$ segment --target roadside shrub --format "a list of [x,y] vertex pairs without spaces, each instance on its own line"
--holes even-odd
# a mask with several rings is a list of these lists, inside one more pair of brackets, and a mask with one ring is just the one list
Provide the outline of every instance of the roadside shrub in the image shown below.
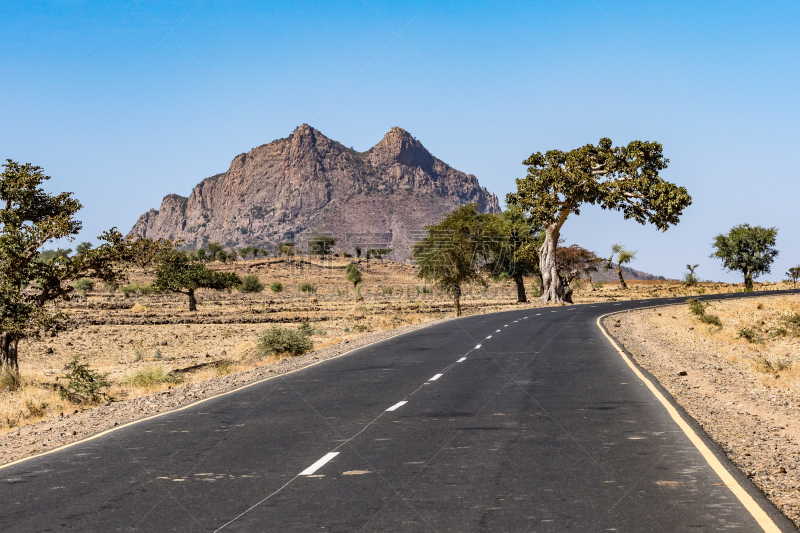
[[299,289],[304,293],[311,294],[315,293],[317,289],[316,288],[313,284],[306,282],[299,284]]
[[123,381],[124,385],[131,388],[150,387],[165,383],[177,384],[183,381],[183,376],[179,374],[171,374],[162,367],[151,367],[136,371],[126,376]]
[[108,388],[110,384],[107,379],[108,374],[102,374],[94,370],[90,369],[88,363],[80,363],[78,354],[68,365],[69,372],[63,376],[58,378],[58,380],[66,380],[66,385],[62,386],[59,392],[62,398],[73,403],[95,404],[103,400],[109,400],[112,398],[102,390]]
[[757,354],[751,358],[756,364],[759,370],[766,373],[775,373],[792,369],[792,362],[787,358],[777,357],[779,358],[769,359],[761,354]]
[[298,356],[310,351],[313,347],[313,343],[307,335],[299,331],[279,326],[274,326],[260,334],[256,342],[256,350],[260,358],[266,357],[272,355],[281,355],[288,354],[292,356]]
[[27,411],[27,415],[25,415],[25,418],[38,418],[43,416],[47,413],[47,409],[50,405],[45,401],[35,401],[31,399],[27,399],[25,402],[25,407]]
[[298,330],[301,334],[308,336],[312,335],[314,332],[314,330],[307,321],[303,321],[299,327]]
[[593,284],[593,286],[595,289],[599,289],[603,288],[604,284],[602,280]]
[[250,274],[242,277],[242,283],[238,286],[238,290],[243,293],[259,293],[263,291],[266,286],[260,282],[258,276],[255,274]]
[[137,290],[140,295],[145,296],[149,295],[153,292],[152,287],[149,285],[137,285]]
[[706,313],[706,308],[711,304],[704,304],[696,298],[687,300],[690,312],[698,318],[702,322],[716,326],[722,330],[723,326],[721,319],[716,315],[711,315]]
[[78,292],[80,295],[84,295],[90,291],[94,289],[95,283],[92,279],[88,278],[81,278],[75,282],[74,286],[74,290]]
[[270,286],[270,290],[275,293],[279,293],[283,291],[283,285],[281,282],[275,281],[277,282],[273,282]]
[[364,325],[360,324],[356,324],[353,326],[353,330],[357,332],[362,333],[368,331],[368,327]]
[[791,331],[795,334],[800,330],[800,313],[794,312],[796,313],[788,313],[782,316],[781,319],[787,329]]
[[764,342],[763,338],[760,337],[754,329],[750,328],[740,328],[737,333],[737,337],[745,340],[751,343],[760,344]]

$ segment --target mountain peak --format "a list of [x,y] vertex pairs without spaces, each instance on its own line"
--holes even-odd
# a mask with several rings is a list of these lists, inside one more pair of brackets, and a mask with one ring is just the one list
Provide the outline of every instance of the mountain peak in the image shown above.
[[398,127],[393,127],[372,150],[371,161],[375,166],[392,166],[396,164],[400,164],[410,167],[418,167],[427,172],[431,172],[435,164],[435,159],[426,148],[407,131]]

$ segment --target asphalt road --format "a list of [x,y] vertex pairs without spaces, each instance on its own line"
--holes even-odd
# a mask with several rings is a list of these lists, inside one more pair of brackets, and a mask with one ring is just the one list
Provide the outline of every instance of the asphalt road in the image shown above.
[[[335,531],[439,531],[762,531],[762,526],[717,475],[695,445],[607,339],[596,322],[600,314],[682,300],[678,299],[523,310],[470,317],[431,326],[193,406],[114,431],[101,437],[0,470],[0,531]],[[795,528],[710,444],[711,449],[782,532]]]

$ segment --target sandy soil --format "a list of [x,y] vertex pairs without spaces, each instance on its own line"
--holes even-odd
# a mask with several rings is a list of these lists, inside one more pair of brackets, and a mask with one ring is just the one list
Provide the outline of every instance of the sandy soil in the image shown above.
[[[653,374],[675,399],[725,451],[732,461],[800,528],[800,337],[800,331],[787,326],[785,318],[800,311],[800,296],[792,295],[714,302],[705,311],[721,318],[723,329],[702,322],[690,312],[687,304],[614,315],[605,320],[606,327],[618,338],[639,364]],[[742,337],[740,332],[746,328],[752,331],[751,340]]]

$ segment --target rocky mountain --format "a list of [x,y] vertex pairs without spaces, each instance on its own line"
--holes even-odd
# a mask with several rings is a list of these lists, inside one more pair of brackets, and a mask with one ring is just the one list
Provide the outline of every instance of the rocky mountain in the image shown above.
[[424,225],[439,222],[448,212],[461,205],[474,202],[482,212],[500,212],[497,196],[480,186],[476,177],[454,169],[435,157],[417,140],[402,128],[392,128],[379,143],[366,152],[358,152],[328,138],[305,123],[287,137],[253,149],[234,158],[226,172],[205,179],[194,188],[188,198],[173,194],[165,196],[158,210],[152,209],[140,216],[130,233],[156,238],[183,239],[185,248],[198,248],[210,241],[219,241],[231,249],[250,245],[273,250],[279,242],[293,239],[301,249],[306,248],[308,239],[317,236],[331,236],[338,240],[334,250],[352,251],[357,244],[363,248],[394,248],[391,258],[405,262]]
[[[636,270],[626,266],[623,266],[623,276],[626,281],[635,280],[666,280],[665,276],[659,276]],[[616,270],[602,268],[597,272],[592,274],[592,279],[594,282],[599,281],[618,281],[619,279]]]

